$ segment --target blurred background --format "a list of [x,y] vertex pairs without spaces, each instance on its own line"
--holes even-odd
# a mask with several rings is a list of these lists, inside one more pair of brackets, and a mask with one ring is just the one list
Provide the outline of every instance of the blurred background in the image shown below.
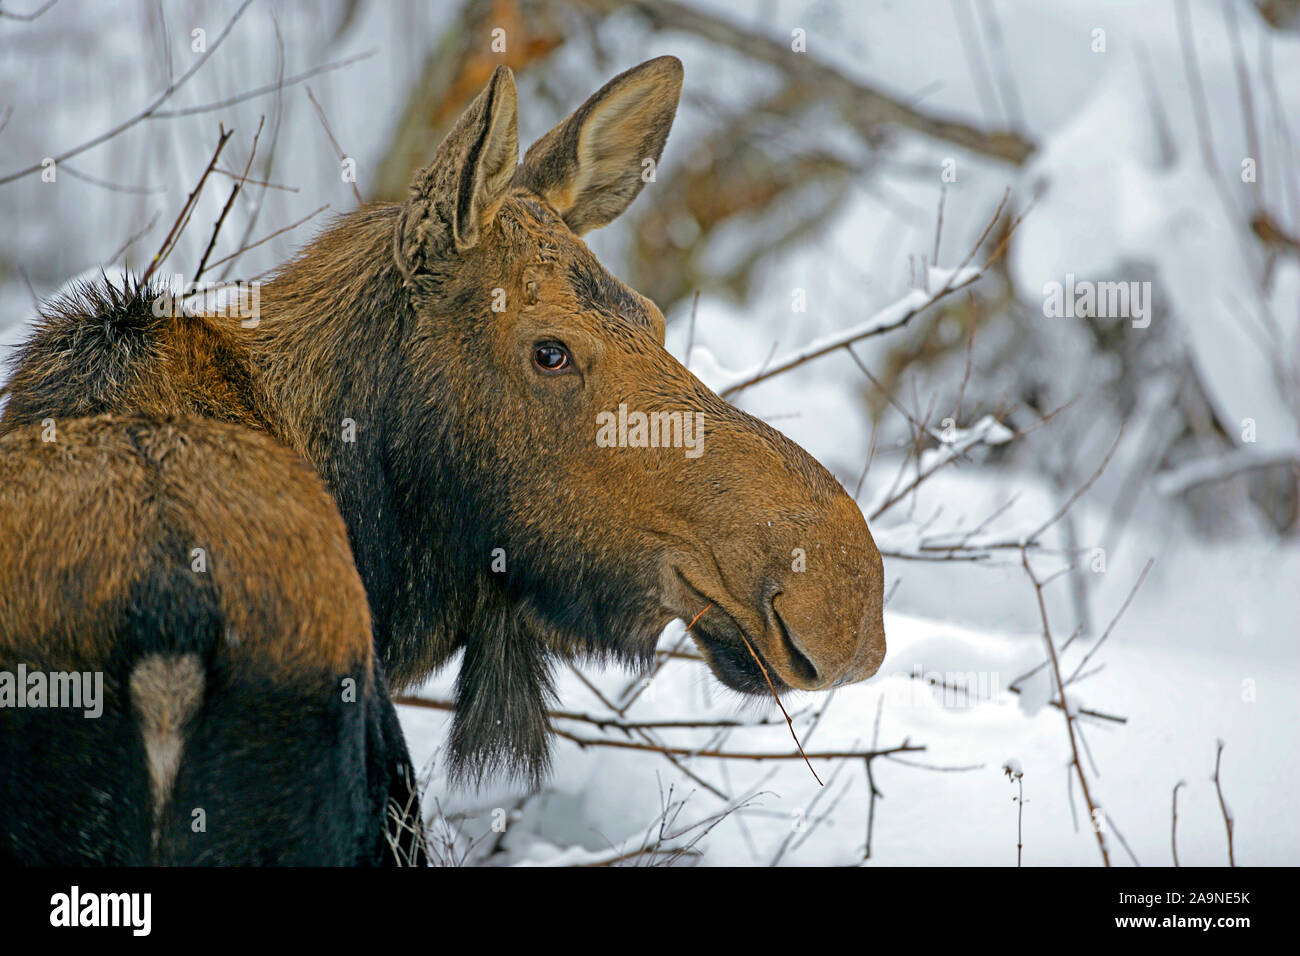
[[[209,279],[256,279],[358,201],[401,201],[408,181],[499,62],[519,79],[521,144],[532,143],[613,75],[649,57],[672,53],[686,65],[682,105],[654,181],[619,221],[587,238],[605,265],[665,311],[669,349],[706,382],[810,449],[858,497],[887,562],[889,660],[869,684],[790,705],[804,743],[839,751],[912,742],[925,752],[820,764],[836,777],[823,789],[798,762],[662,759],[665,746],[777,752],[791,746],[783,720],[716,687],[698,661],[665,652],[652,681],[594,668],[559,674],[562,709],[755,725],[644,731],[644,752],[559,743],[554,781],[535,795],[501,782],[480,793],[451,792],[438,777],[445,711],[402,708],[414,751],[432,775],[430,803],[451,862],[653,862],[670,845],[680,861],[726,863],[1015,863],[1019,811],[1025,864],[1098,863],[1098,827],[1112,863],[1170,864],[1171,799],[1176,784],[1181,862],[1228,863],[1228,816],[1238,863],[1300,864],[1288,794],[1300,781],[1295,734],[1300,653],[1300,6],[1296,0],[1091,0],[1061,5],[1028,0],[538,0],[92,3],[4,0],[0,15],[0,348],[21,340],[39,302],[78,275],[147,267],[227,129],[232,135],[164,272],[193,269],[239,177],[248,170],[212,254]],[[1142,309],[1115,316],[1052,308],[1052,289],[1119,282],[1142,296]],[[902,300],[925,307],[888,334],[855,335]],[[848,345],[774,375],[763,373],[817,340]],[[1067,679],[1045,668],[1044,619]],[[1062,690],[1083,744],[1072,750],[1062,713]],[[708,822],[665,843],[668,813],[680,827]],[[449,675],[421,693],[450,700]]]

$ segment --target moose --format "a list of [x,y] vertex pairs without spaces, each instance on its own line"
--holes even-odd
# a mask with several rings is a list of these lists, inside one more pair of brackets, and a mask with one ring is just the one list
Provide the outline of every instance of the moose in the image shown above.
[[[167,290],[139,280],[88,282],[46,304],[14,361],[0,437],[0,672],[102,672],[105,700],[97,720],[69,708],[0,707],[0,862],[22,864],[239,864],[377,865],[423,860],[419,794],[390,691],[414,685],[461,653],[448,759],[451,778],[468,786],[498,772],[539,783],[550,766],[551,671],[557,660],[598,659],[644,668],[668,622],[697,618],[690,632],[718,681],[744,694],[826,689],[872,676],[884,658],[882,561],[858,506],[827,470],[783,434],[720,399],[668,353],[660,309],[607,272],[579,237],[619,216],[646,186],[645,160],[659,161],[678,105],[683,75],[678,59],[660,56],[615,77],[519,158],[515,78],[500,66],[396,204],[369,204],[341,217],[261,287],[259,322],[154,308]],[[644,414],[679,413],[701,423],[701,453],[596,441],[597,422],[622,406]]]

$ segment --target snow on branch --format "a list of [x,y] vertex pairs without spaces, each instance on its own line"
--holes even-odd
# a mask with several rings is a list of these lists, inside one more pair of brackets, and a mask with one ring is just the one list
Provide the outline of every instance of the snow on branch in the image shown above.
[[717,383],[716,391],[724,398],[729,398],[752,385],[781,374],[815,359],[868,338],[887,333],[905,325],[915,316],[952,293],[970,285],[983,275],[982,269],[967,267],[956,269],[929,269],[927,288],[938,287],[938,291],[931,293],[925,289],[915,289],[855,326],[815,340],[772,363],[765,363],[735,375],[729,380]]
[[[1010,197],[1008,188],[1003,193],[991,217],[961,263],[954,269],[931,268],[926,271],[924,288],[912,290],[900,299],[849,329],[814,341],[773,363],[769,360],[764,365],[736,375],[710,376],[709,383],[719,395],[730,400],[749,386],[775,377],[842,348],[852,354],[851,346],[857,342],[901,328],[926,309],[955,292],[969,286],[979,279],[1000,256],[1032,204],[1012,221],[991,255],[978,268],[969,266],[1001,218]],[[942,222],[941,217],[936,228],[936,249]]]
[[980,445],[992,446],[1007,443],[1015,437],[1013,432],[991,415],[985,415],[971,427],[966,429],[954,428],[950,430],[926,429],[940,443],[937,448],[924,450],[921,454],[916,476],[908,485],[894,493],[887,492],[883,500],[868,512],[869,520],[874,520],[917,488],[926,480],[943,467],[965,456],[971,450]]

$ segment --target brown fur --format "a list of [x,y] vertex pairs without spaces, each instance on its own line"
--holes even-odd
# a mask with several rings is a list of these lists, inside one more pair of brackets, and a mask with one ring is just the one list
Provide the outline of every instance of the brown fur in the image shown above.
[[[60,668],[103,667],[112,651],[112,627],[131,588],[165,557],[178,568],[191,568],[193,548],[203,548],[207,572],[190,572],[216,590],[230,637],[224,646],[233,666],[266,669],[268,677],[281,679],[305,668],[318,673],[341,673],[371,664],[370,626],[364,591],[355,571],[341,519],[316,475],[279,443],[249,430],[201,420],[158,421],[101,416],[57,423],[54,441],[43,441],[41,425],[16,428],[0,440],[0,496],[6,545],[0,576],[0,647],[42,657]],[[274,554],[276,560],[250,566],[250,557]]]
[[[7,425],[0,451],[0,670],[95,673],[103,680],[102,712],[95,720],[63,708],[0,711],[0,863],[375,863],[390,858],[384,834],[388,800],[408,801],[411,791],[405,748],[375,660],[366,598],[335,504],[315,473],[297,456],[265,434],[214,420],[99,416],[45,425]],[[191,828],[200,810],[207,829]]]

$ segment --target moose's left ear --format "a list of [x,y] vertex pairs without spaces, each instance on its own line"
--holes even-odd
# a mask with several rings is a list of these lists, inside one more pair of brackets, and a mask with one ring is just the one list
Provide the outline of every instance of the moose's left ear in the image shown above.
[[416,173],[410,185],[408,199],[402,209],[394,241],[394,255],[399,268],[407,279],[430,259],[463,253],[477,244],[484,229],[492,222],[506,195],[518,162],[517,115],[517,94],[513,75],[507,67],[497,66],[487,86],[466,109],[440,145],[431,164]]
[[548,202],[562,217],[573,232],[579,235],[612,221],[635,199],[645,184],[646,159],[658,163],[678,105],[683,77],[682,65],[676,57],[666,56],[644,62],[612,79],[575,112],[531,146],[514,178],[514,184],[528,188]]

